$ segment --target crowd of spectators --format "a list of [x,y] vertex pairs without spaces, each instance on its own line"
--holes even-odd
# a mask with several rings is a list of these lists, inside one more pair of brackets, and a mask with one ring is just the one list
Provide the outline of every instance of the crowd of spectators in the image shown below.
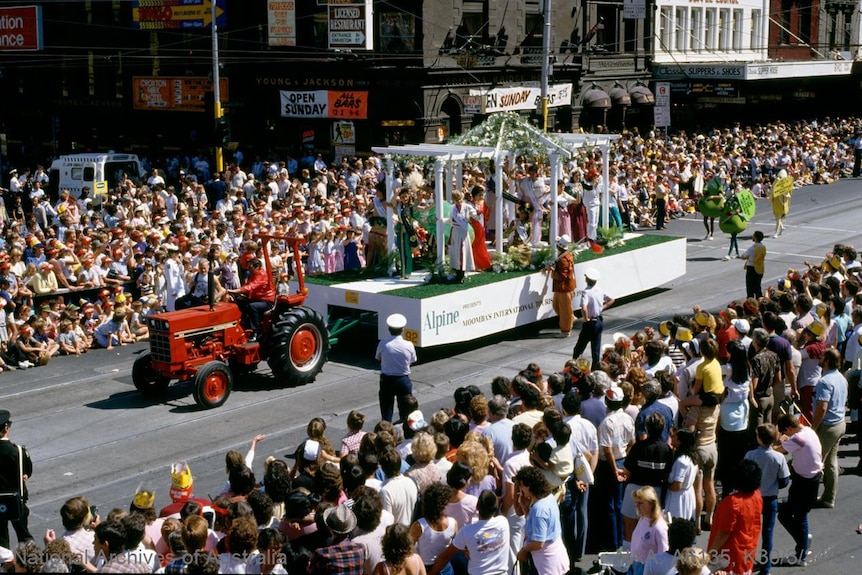
[[[758,299],[736,300],[715,314],[699,309],[631,334],[615,334],[597,366],[576,358],[548,373],[534,363],[513,376],[494,378],[487,396],[475,385],[457,389],[451,407],[425,415],[416,397],[409,417],[395,426],[382,420],[366,433],[363,414],[348,414],[348,435],[338,444],[328,440],[325,420],[313,418],[291,461],[267,457],[261,478],[253,473],[254,452],[226,454],[228,481],[215,501],[194,498],[190,471],[183,463],[173,466],[172,505],[156,511],[152,491],[137,492],[130,506],[97,516],[82,496],[68,500],[60,511],[64,534],[45,534],[46,551],[28,541],[18,555],[21,568],[37,571],[47,556],[50,571],[72,568],[107,572],[420,573],[539,573],[553,575],[577,571],[586,552],[623,550],[640,573],[700,572],[705,553],[731,573],[768,572],[774,563],[805,564],[810,554],[809,510],[834,506],[839,472],[836,448],[845,431],[845,408],[857,419],[862,361],[862,266],[853,247],[838,244],[822,261],[789,273]],[[5,194],[15,207],[5,215],[0,283],[2,367],[43,364],[56,354],[84,354],[91,345],[111,348],[146,336],[145,314],[174,306],[206,266],[205,253],[215,250],[221,286],[232,290],[242,282],[245,262],[260,254],[255,229],[308,236],[307,270],[313,274],[313,236],[353,231],[355,237],[373,233],[367,221],[384,213],[379,158],[328,165],[320,158],[292,169],[286,162],[260,163],[247,174],[235,166],[203,184],[180,169],[177,183],[167,183],[157,168],[147,183],[125,178],[96,210],[90,200],[61,194],[55,201],[31,189],[31,210],[19,209],[22,190]],[[856,124],[849,120],[719,130],[697,137],[626,134],[613,154],[616,198],[624,188],[629,209],[645,188],[647,205],[665,183],[683,200],[696,200],[698,176],[715,173],[729,186],[763,187],[783,168],[799,182],[819,183],[847,175]],[[590,156],[567,170],[572,199],[596,185]],[[797,543],[791,557],[773,557],[771,541],[776,518]],[[276,280],[292,273],[287,252],[270,250]],[[480,167],[465,170],[465,189],[493,185]],[[690,549],[701,530],[711,531],[707,553]],[[533,170],[527,165],[507,170],[507,177],[524,179]],[[409,166],[396,175],[401,186],[412,179]],[[778,505],[779,492],[791,481],[787,499]],[[793,455],[789,469],[781,451]]]
[[[0,197],[0,296],[7,321],[0,321],[1,369],[43,364],[54,354],[80,354],[92,347],[111,347],[136,341],[147,336],[146,315],[172,309],[184,294],[199,302],[207,292],[201,279],[213,251],[219,297],[245,280],[249,260],[262,254],[253,234],[259,231],[303,236],[304,272],[313,275],[366,267],[386,269],[385,240],[387,211],[405,215],[404,207],[433,214],[433,186],[426,176],[429,167],[407,162],[393,171],[395,189],[410,191],[385,199],[385,167],[377,155],[331,163],[307,151],[300,159],[254,160],[244,171],[241,153],[225,172],[212,174],[202,158],[166,159],[162,168],[146,166],[150,174],[144,181],[125,173],[108,195],[94,200],[87,189],[78,198],[61,189],[54,198],[48,194],[49,178],[42,166],[9,173],[9,186]],[[717,180],[726,193],[749,187],[755,196],[767,197],[773,180],[784,170],[800,185],[827,183],[840,177],[859,174],[862,143],[855,118],[715,129],[698,135],[625,132],[610,153],[610,226],[635,228],[654,224],[662,230],[667,220],[693,211],[707,181]],[[503,188],[515,193],[502,203],[507,249],[523,244],[534,247],[564,234],[574,239],[597,236],[602,185],[598,157],[589,150],[566,165],[565,178],[559,184],[559,234],[550,234],[544,227],[550,208],[550,184],[542,161],[521,156],[504,170]],[[493,165],[465,164],[461,184],[472,217],[493,240],[496,203]],[[269,249],[274,285],[285,294],[292,269],[287,245],[274,244]],[[416,255],[429,251],[436,238],[421,227],[422,217],[408,220],[420,240],[409,244]]]
[[[790,272],[760,297],[734,301],[715,315],[699,308],[631,334],[615,333],[597,366],[577,357],[549,374],[533,362],[512,377],[494,377],[487,395],[474,385],[456,389],[449,408],[424,412],[417,396],[404,399],[409,416],[394,425],[383,420],[367,430],[365,416],[356,410],[346,415],[348,433],[338,442],[327,437],[325,420],[317,416],[307,423],[307,436],[288,458],[267,457],[261,478],[253,473],[257,437],[246,455],[232,450],[225,457],[228,480],[215,500],[195,498],[191,470],[182,461],[172,466],[171,504],[157,511],[152,490],[139,490],[129,507],[95,517],[84,497],[69,499],[60,511],[64,534],[46,533],[46,554],[33,541],[18,549],[22,557],[54,558],[51,571],[77,556],[78,568],[105,572],[344,573],[535,573],[558,575],[580,572],[585,554],[614,550],[639,573],[701,573],[705,562],[728,573],[770,572],[772,565],[807,565],[817,520],[809,521],[810,509],[834,507],[838,485],[838,444],[846,432],[846,409],[855,423],[862,394],[859,375],[862,367],[862,267],[851,247],[838,244],[819,264]],[[775,556],[772,543],[776,520],[791,534],[796,546],[789,556]],[[692,547],[701,530],[710,532],[706,551]]]

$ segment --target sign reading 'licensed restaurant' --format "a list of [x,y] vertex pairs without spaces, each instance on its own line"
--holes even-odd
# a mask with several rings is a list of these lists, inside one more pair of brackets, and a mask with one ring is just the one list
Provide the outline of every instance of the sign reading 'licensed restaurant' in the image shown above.
[[356,0],[330,0],[328,8],[328,48],[333,49],[343,49],[348,50],[352,49],[369,50],[373,48],[373,27],[371,19],[373,12],[370,0],[363,2]]

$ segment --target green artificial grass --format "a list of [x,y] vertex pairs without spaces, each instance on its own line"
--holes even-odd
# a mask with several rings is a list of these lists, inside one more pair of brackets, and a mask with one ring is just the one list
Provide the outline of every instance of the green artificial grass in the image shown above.
[[[415,299],[423,299],[495,283],[536,273],[537,269],[525,269],[500,273],[489,272],[471,275],[461,284],[452,284],[432,283],[416,286],[416,285],[385,292],[386,294]],[[588,249],[577,254],[576,261],[582,263],[606,256],[643,248],[678,239],[674,236],[654,235],[642,235],[626,241],[624,245],[612,248],[606,248],[604,253],[600,255]],[[382,276],[363,270],[353,270],[349,271],[304,278],[308,285],[332,285],[364,280]],[[414,260],[414,269],[430,269],[427,261]]]

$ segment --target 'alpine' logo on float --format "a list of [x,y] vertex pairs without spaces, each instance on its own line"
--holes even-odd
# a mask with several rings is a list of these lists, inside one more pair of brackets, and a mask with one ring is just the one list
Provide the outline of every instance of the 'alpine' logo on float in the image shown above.
[[435,335],[439,335],[439,328],[458,323],[460,315],[458,311],[453,311],[447,312],[445,311],[440,313],[430,312],[426,313],[424,324],[424,328],[429,331],[433,330]]

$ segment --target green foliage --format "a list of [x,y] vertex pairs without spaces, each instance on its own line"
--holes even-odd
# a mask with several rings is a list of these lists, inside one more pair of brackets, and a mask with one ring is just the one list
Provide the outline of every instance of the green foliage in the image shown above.
[[499,144],[501,149],[518,154],[527,154],[533,156],[540,152],[540,157],[545,157],[546,145],[540,140],[540,136],[561,145],[561,142],[554,134],[546,134],[529,123],[526,119],[516,112],[499,112],[491,115],[479,125],[452,140],[453,144],[461,145],[495,147]]
[[597,229],[598,233],[597,243],[606,247],[612,247],[624,245],[624,239],[623,241],[624,234],[623,229],[616,226],[610,227],[600,227]]

